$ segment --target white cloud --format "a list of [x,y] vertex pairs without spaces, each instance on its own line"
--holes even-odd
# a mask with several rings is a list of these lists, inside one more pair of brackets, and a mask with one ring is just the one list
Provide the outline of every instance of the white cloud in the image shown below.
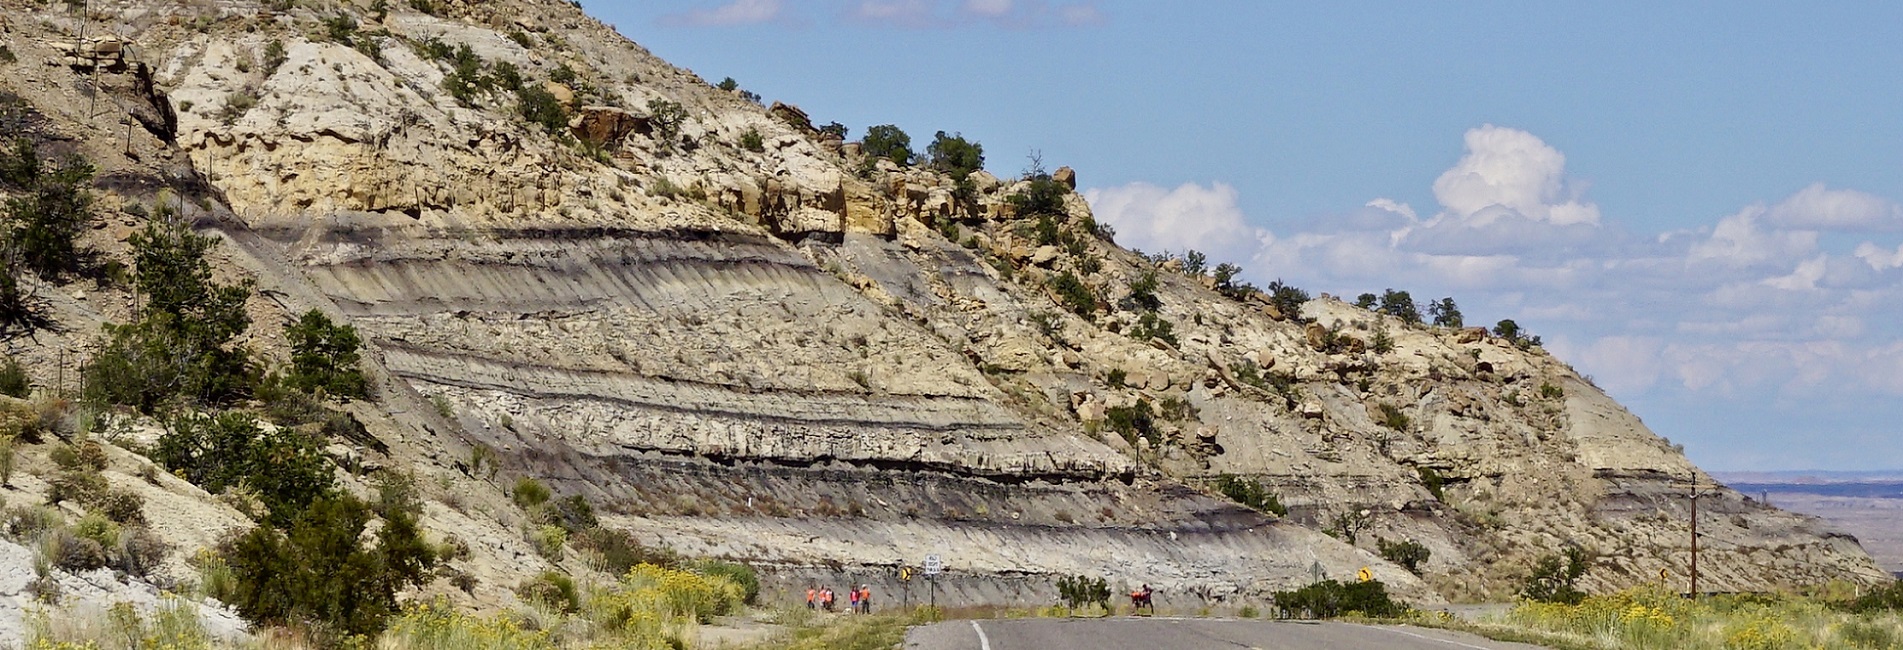
[[937,28],[957,28],[978,25],[989,25],[1009,29],[1025,29],[1059,27],[1085,27],[1104,23],[1107,19],[1094,1],[1053,5],[1045,0],[857,0],[845,14],[850,19],[865,23],[912,29]]
[[1843,189],[1835,190],[1829,189],[1822,183],[1813,183],[1770,208],[1766,214],[1766,221],[1786,229],[1856,231],[1894,230],[1903,229],[1903,206],[1875,195],[1859,191]]
[[1830,230],[1880,230],[1897,217],[1894,202],[1873,195],[1812,185],[1778,201],[1747,205],[1697,228],[1661,233],[1629,233],[1605,217],[1567,174],[1564,155],[1528,132],[1490,125],[1466,132],[1464,155],[1433,182],[1434,213],[1382,197],[1351,210],[1271,231],[1253,226],[1241,210],[1236,190],[1225,183],[1188,184],[1171,189],[1140,183],[1085,192],[1099,219],[1118,228],[1118,240],[1148,250],[1203,249],[1213,260],[1242,262],[1252,282],[1281,278],[1311,290],[1349,296],[1390,287],[1409,290],[1419,299],[1455,295],[1472,323],[1514,318],[1551,342],[1551,349],[1624,399],[1664,392],[1693,400],[1734,399],[1760,403],[1863,395],[1885,400],[1903,394],[1903,333],[1876,324],[1903,320],[1903,247],[1880,240],[1854,245],[1821,235]]
[[1818,289],[1818,283],[1824,276],[1827,270],[1828,256],[1820,255],[1811,259],[1801,262],[1793,272],[1787,275],[1769,278],[1762,281],[1766,286],[1787,291],[1801,291]]
[[936,3],[929,0],[863,0],[856,4],[849,13],[850,17],[862,21],[902,27],[915,28],[934,26],[942,23],[935,15]]
[[1141,182],[1123,186],[1085,190],[1084,195],[1091,205],[1095,218],[1114,227],[1120,243],[1151,251],[1198,249],[1210,255],[1211,262],[1248,260],[1258,248],[1262,233],[1247,223],[1237,203],[1237,192],[1231,185],[1216,183],[1206,187],[1189,182],[1170,190]]
[[1011,13],[1014,7],[1014,0],[966,0],[962,8],[966,13],[978,16],[994,18],[1005,16]]
[[1099,25],[1107,21],[1107,17],[1093,4],[1087,3],[1062,5],[1057,8],[1058,20],[1066,26],[1079,27]]
[[661,24],[675,26],[712,27],[765,23],[781,18],[783,8],[781,0],[732,0],[731,2],[709,9],[696,9],[681,13],[668,15],[661,18]]
[[1857,257],[1863,259],[1873,269],[1879,271],[1892,269],[1903,268],[1903,245],[1893,252],[1867,241],[1860,244],[1853,253]]
[[1811,255],[1816,249],[1818,239],[1816,232],[1767,229],[1759,225],[1766,210],[1761,206],[1753,206],[1732,215],[1722,218],[1712,230],[1709,238],[1692,246],[1687,257],[1693,262],[1708,262],[1731,267],[1746,267],[1787,262]]
[[1468,131],[1465,136],[1466,154],[1455,166],[1441,175],[1433,185],[1434,197],[1449,210],[1446,216],[1483,225],[1510,212],[1535,220],[1561,225],[1580,224],[1597,225],[1600,219],[1598,207],[1564,195],[1569,191],[1564,176],[1565,156],[1531,134],[1520,130],[1488,124]]
[[1555,349],[1554,352],[1574,361],[1583,370],[1589,373],[1600,386],[1615,392],[1637,392],[1652,388],[1667,370],[1660,356],[1664,343],[1658,337],[1618,335],[1600,338],[1579,349]]

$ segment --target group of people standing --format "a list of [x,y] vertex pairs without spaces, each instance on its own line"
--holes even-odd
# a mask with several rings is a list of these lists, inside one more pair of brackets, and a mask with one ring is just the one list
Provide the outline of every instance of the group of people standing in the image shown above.
[[[823,609],[828,612],[834,612],[836,595],[833,589],[828,587],[809,586],[806,595],[806,604],[809,610]],[[856,587],[848,587],[849,613],[871,614],[871,592],[869,584],[863,584]]]

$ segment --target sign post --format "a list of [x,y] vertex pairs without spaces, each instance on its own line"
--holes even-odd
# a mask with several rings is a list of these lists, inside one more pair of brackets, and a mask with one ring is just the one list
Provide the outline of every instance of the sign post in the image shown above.
[[901,565],[899,572],[899,578],[902,585],[903,601],[903,608],[910,611],[909,596],[909,586],[913,575],[913,571],[911,567]]
[[943,569],[942,559],[937,554],[931,554],[926,556],[922,565],[922,570],[928,581],[928,589],[930,596],[931,607],[936,610],[936,579]]

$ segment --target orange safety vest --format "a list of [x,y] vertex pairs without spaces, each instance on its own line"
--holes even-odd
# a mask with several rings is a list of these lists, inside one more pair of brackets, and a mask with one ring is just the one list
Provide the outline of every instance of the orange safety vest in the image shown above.
[[816,593],[816,589],[809,589],[806,593],[806,602],[811,603],[815,602]]

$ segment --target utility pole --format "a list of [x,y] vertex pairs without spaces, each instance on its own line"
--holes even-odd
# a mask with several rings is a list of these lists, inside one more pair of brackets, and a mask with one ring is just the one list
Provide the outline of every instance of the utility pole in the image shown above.
[[[1697,506],[1698,498],[1714,493],[1721,486],[1714,484],[1702,484],[1694,481],[1680,486],[1689,489],[1690,511],[1690,531],[1691,535],[1690,544],[1690,598],[1695,601],[1699,596],[1697,558],[1698,560]],[[1707,490],[1701,494],[1700,490]]]

